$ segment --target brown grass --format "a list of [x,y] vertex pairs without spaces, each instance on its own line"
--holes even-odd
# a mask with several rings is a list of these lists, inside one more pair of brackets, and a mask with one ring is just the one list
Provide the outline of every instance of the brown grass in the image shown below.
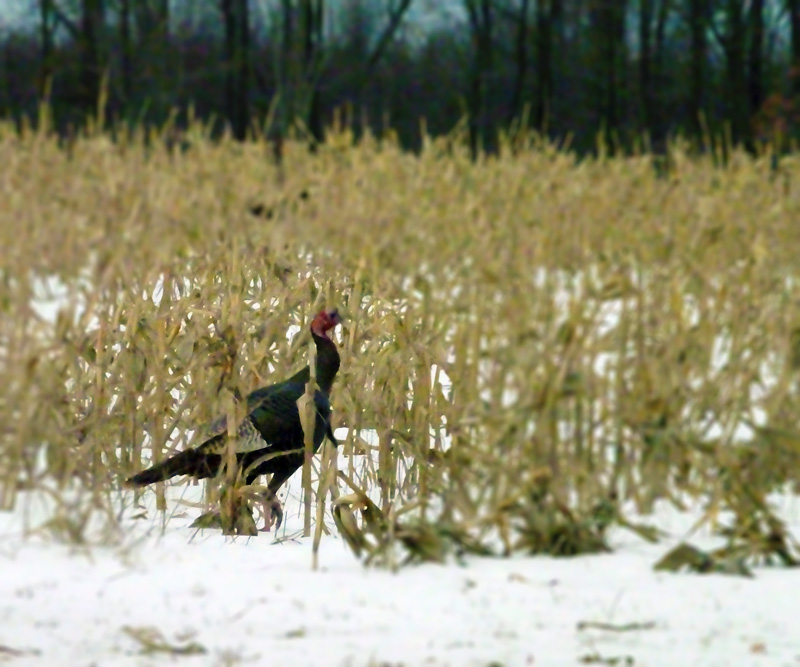
[[[649,158],[585,160],[540,146],[473,163],[459,139],[431,141],[420,156],[407,155],[393,145],[336,134],[315,156],[288,142],[282,173],[270,161],[267,143],[210,143],[194,128],[187,153],[172,152],[134,137],[114,143],[104,134],[80,139],[65,150],[44,133],[19,134],[0,128],[0,248],[0,372],[0,507],[10,509],[21,487],[80,488],[90,512],[115,525],[120,479],[140,467],[142,454],[160,458],[189,429],[225,410],[228,397],[285,376],[303,362],[307,339],[285,337],[290,323],[305,328],[314,306],[339,306],[347,320],[341,336],[342,368],[333,394],[335,427],[348,427],[349,466],[337,480],[339,514],[371,558],[381,560],[400,542],[413,557],[440,558],[448,550],[571,553],[604,548],[605,526],[621,521],[624,500],[646,513],[658,499],[702,503],[710,519],[723,509],[741,518],[769,511],[767,495],[799,481],[798,374],[800,367],[800,302],[796,296],[800,250],[800,168],[788,158],[776,174],[763,162],[736,155],[724,171],[674,149],[669,176],[659,179]],[[52,324],[31,308],[36,284],[56,276],[73,295]],[[63,519],[80,540],[82,522],[66,504]],[[247,213],[254,201],[274,209],[269,221]],[[377,432],[375,451],[357,435],[364,428]],[[164,299],[151,297],[162,283]]]

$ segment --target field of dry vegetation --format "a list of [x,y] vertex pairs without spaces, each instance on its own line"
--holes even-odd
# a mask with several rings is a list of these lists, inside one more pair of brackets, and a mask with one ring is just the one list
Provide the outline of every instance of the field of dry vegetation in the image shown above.
[[[276,168],[266,143],[211,142],[193,128],[182,152],[140,138],[87,137],[65,147],[43,133],[20,134],[0,128],[0,373],[0,509],[10,510],[21,493],[35,489],[51,495],[57,508],[44,529],[72,542],[86,540],[90,523],[112,540],[134,495],[119,488],[123,477],[184,444],[193,427],[230,408],[232,396],[284,377],[306,361],[308,317],[323,305],[339,308],[346,322],[337,334],[343,362],[333,393],[334,428],[348,428],[337,488],[337,530],[370,562],[391,563],[396,556],[434,560],[456,552],[572,554],[606,549],[605,530],[619,524],[657,540],[658,526],[636,523],[660,500],[703,509],[727,539],[726,549],[707,555],[687,548],[663,562],[712,570],[763,558],[794,565],[798,547],[768,503],[771,493],[794,492],[800,482],[800,164],[787,157],[776,171],[764,162],[734,154],[724,169],[674,148],[668,173],[655,171],[650,157],[584,160],[545,146],[505,148],[500,156],[473,162],[459,136],[430,142],[418,157],[385,143],[337,134],[313,156],[300,144],[286,143],[283,168]],[[43,317],[38,305],[53,284],[65,292],[56,318]],[[249,210],[257,202],[269,211],[255,217]]]

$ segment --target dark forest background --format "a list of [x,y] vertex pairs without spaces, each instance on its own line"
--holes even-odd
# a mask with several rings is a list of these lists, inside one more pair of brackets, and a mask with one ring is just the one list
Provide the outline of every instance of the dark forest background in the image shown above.
[[656,150],[672,137],[683,136],[700,147],[713,138],[755,149],[775,137],[787,147],[797,132],[800,85],[800,0],[450,0],[192,0],[28,0],[22,21],[6,22],[0,33],[0,116],[36,119],[41,101],[47,99],[60,132],[77,128],[101,107],[106,122],[182,127],[192,115],[241,139],[258,127],[278,137],[297,127],[310,139],[321,140],[330,123],[346,124],[359,134],[367,127],[380,136],[391,130],[409,149],[419,147],[423,133],[440,136],[463,123],[474,148],[494,149],[503,130],[534,129],[583,151],[595,149],[601,136],[612,146],[636,147],[645,137]]

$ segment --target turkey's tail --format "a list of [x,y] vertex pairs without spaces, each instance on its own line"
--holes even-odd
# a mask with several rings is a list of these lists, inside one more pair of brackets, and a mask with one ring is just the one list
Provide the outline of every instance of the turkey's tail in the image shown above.
[[128,487],[140,487],[166,480],[179,475],[190,475],[201,478],[213,476],[216,472],[215,468],[207,455],[193,448],[181,452],[129,478],[124,485]]

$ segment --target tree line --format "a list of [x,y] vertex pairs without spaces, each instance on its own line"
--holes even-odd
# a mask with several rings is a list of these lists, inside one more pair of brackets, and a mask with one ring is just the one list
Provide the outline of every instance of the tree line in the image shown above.
[[393,133],[407,148],[418,148],[424,134],[440,135],[462,126],[474,150],[494,150],[502,133],[532,129],[584,151],[594,149],[600,136],[612,147],[634,147],[644,140],[657,148],[676,135],[702,144],[716,137],[754,150],[766,140],[793,140],[797,125],[796,101],[800,92],[800,0],[457,0],[435,3],[421,0],[199,0],[190,3],[165,0],[30,0],[29,21],[0,35],[0,114],[17,120],[35,116],[45,100],[60,131],[68,131],[99,113],[113,123],[164,125],[170,119],[180,128],[192,115],[241,140],[256,128],[267,128],[276,138],[298,128],[312,143],[321,141],[330,123],[346,124],[356,132]]

